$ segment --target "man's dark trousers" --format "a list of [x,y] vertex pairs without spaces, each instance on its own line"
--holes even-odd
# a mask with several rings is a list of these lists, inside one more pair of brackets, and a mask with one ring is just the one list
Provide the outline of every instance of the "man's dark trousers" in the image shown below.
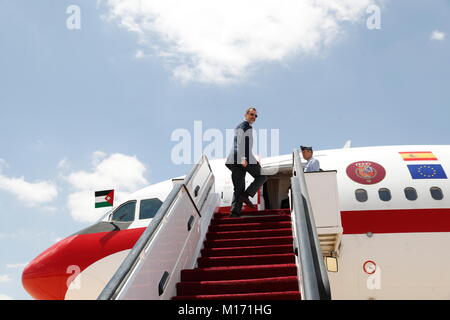
[[[234,188],[233,198],[231,206],[231,213],[239,215],[241,211],[243,203],[239,200],[240,196],[247,196],[250,198],[254,196],[267,179],[267,176],[261,174],[261,167],[259,163],[255,164],[249,164],[245,167],[240,164],[225,164],[232,172],[232,180]],[[245,178],[247,172],[255,179],[245,190]]]

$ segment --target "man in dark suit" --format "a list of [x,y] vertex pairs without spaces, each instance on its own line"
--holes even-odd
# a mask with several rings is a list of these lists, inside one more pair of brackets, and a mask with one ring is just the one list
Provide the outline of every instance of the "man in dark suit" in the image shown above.
[[[237,126],[235,131],[233,147],[226,161],[226,166],[232,171],[232,180],[234,188],[234,192],[231,207],[231,217],[239,217],[244,202],[251,208],[255,208],[254,204],[248,199],[254,196],[267,179],[266,175],[261,175],[261,166],[252,153],[253,139],[253,131],[251,125],[255,122],[258,115],[256,109],[253,107],[249,107],[244,115],[244,121]],[[254,181],[245,190],[245,176],[247,172],[254,177]]]

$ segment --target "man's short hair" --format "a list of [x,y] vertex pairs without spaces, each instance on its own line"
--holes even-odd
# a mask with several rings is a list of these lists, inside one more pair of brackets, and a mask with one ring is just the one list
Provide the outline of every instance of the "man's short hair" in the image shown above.
[[303,151],[307,150],[312,152],[313,151],[312,148],[313,147],[301,146],[300,145],[301,151]]
[[246,114],[248,114],[250,110],[254,110],[256,113],[257,111],[255,107],[250,107],[246,110]]

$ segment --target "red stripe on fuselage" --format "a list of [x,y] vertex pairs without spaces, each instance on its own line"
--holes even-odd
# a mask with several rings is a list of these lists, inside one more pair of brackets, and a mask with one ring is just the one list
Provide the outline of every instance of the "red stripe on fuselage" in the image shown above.
[[70,266],[77,266],[81,272],[92,264],[101,259],[112,254],[125,250],[131,249],[146,228],[136,228],[125,230],[75,235],[62,240],[45,251],[36,258],[27,266],[22,278],[23,285],[30,295],[36,299],[55,300],[64,299],[68,286],[67,279],[74,274],[67,268]]
[[344,234],[364,234],[369,232],[376,233],[409,233],[432,232],[450,232],[450,208],[439,208],[435,209],[401,209],[350,211],[341,211],[341,216],[343,231]]

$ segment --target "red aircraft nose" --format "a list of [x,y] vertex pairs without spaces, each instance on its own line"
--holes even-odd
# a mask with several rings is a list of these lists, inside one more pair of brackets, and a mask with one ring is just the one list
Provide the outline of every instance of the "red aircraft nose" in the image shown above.
[[[27,292],[35,299],[54,300],[65,299],[70,284],[87,268],[96,262],[108,256],[124,250],[130,250],[146,228],[135,228],[127,230],[99,232],[80,232],[56,243],[33,260],[25,267],[22,276],[22,283]],[[92,285],[84,286],[79,281],[80,289],[82,290],[86,289],[86,297],[92,298],[92,294],[97,294],[97,292],[92,293]],[[83,280],[88,283],[92,280],[88,277]],[[97,277],[93,280],[99,282]],[[99,270],[96,272],[103,272],[105,271]]]
[[64,299],[68,287],[67,284],[67,279],[72,275],[67,272],[68,260],[67,253],[65,249],[77,236],[72,236],[58,242],[42,253],[28,264],[25,268],[22,275],[22,282],[23,286],[26,290],[33,298],[41,300],[59,300]]

